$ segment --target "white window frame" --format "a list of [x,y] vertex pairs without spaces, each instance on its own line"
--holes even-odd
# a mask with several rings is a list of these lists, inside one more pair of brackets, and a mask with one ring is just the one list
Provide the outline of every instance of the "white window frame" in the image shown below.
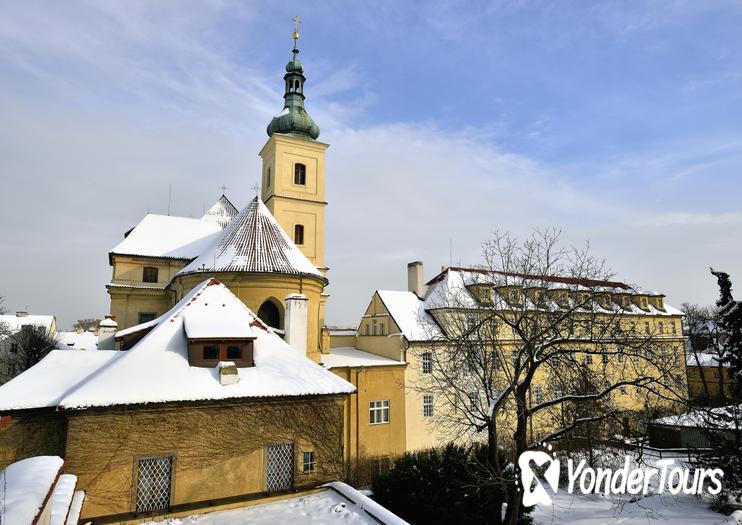
[[423,394],[423,417],[433,417],[434,413],[434,398],[432,394]]
[[390,400],[375,400],[369,402],[369,425],[388,424],[390,420]]
[[432,361],[432,352],[423,352],[421,355],[421,370],[423,374],[427,374],[432,373],[433,362]]
[[543,392],[541,386],[537,385],[533,387],[533,394],[534,402],[536,405],[540,404],[544,402]]
[[315,471],[316,461],[314,451],[304,451],[302,457],[302,473],[310,473]]

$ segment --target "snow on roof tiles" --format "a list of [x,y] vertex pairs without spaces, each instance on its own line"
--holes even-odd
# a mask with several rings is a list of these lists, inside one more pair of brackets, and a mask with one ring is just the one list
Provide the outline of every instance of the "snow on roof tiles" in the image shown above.
[[[345,394],[356,391],[352,385],[313,362],[291,347],[270,329],[265,328],[255,315],[225,286],[211,278],[197,286],[166,314],[161,317],[156,327],[128,351],[71,352],[67,351],[54,351],[38,364],[0,387],[0,411],[57,406],[63,409],[83,409],[89,407],[170,402],[263,397]],[[219,318],[227,318],[232,326],[224,327],[230,334],[255,324],[254,358],[255,366],[238,369],[239,383],[221,386],[217,368],[190,367],[184,321],[194,314],[200,323],[217,322]],[[68,356],[97,356],[114,354],[93,367],[92,362],[76,361]],[[73,373],[58,374],[63,368]],[[69,365],[88,363],[87,367]]]
[[379,296],[390,314],[402,333],[408,341],[424,341],[438,338],[441,334],[437,324],[425,309],[425,303],[412,292],[405,291],[376,290]]
[[261,200],[256,196],[229,224],[205,251],[177,274],[224,272],[228,271],[274,273],[305,275],[325,279],[288,236]]
[[53,350],[38,363],[14,378],[0,387],[0,413],[15,410],[57,406],[67,393],[71,392],[88,377],[99,370],[111,361],[122,356],[122,352],[100,350],[91,352],[81,351]]
[[193,218],[148,214],[133,228],[123,241],[111,250],[111,254],[130,255],[180,259],[193,259],[203,252],[209,245],[222,229],[219,223],[212,221]]
[[5,314],[0,316],[0,325],[4,325],[9,330],[13,332],[20,330],[22,326],[26,325],[33,326],[41,326],[49,330],[50,330],[55,318],[51,315],[30,315],[18,316],[14,314]]
[[200,219],[217,223],[222,229],[238,214],[238,210],[224,194],[222,195]]
[[343,367],[359,367],[388,366],[405,365],[405,361],[398,361],[374,354],[359,350],[353,347],[337,347],[330,349],[330,354],[322,355],[321,358],[322,363],[327,369]]
[[98,336],[89,331],[79,332],[72,332],[58,332],[57,337],[60,344],[59,349],[92,350],[98,350]]
[[2,504],[0,511],[0,520],[3,524],[24,525],[31,525],[40,512],[63,466],[63,459],[57,456],[36,456],[13,463],[6,467],[0,474],[0,500]]

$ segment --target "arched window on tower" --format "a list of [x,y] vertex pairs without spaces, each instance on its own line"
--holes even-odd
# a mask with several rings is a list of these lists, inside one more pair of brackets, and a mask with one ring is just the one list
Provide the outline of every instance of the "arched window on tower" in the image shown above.
[[294,169],[294,184],[301,185],[306,185],[306,166],[300,163],[296,163]]
[[294,240],[295,244],[299,245],[303,245],[304,243],[304,226],[302,225],[297,224],[294,228]]
[[282,329],[281,316],[281,312],[275,302],[269,299],[262,303],[258,311],[258,317],[264,322],[271,327],[274,328]]
[[269,188],[270,188],[271,182],[271,168],[269,167],[267,168],[266,183],[266,187]]

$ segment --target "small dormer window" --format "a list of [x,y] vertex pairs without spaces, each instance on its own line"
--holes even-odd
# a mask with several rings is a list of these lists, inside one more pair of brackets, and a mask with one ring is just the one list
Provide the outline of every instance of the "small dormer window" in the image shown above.
[[242,357],[242,348],[237,345],[229,345],[226,349],[226,356],[227,360],[240,360]]
[[233,361],[238,368],[254,366],[253,355],[253,339],[223,340],[211,340],[188,339],[189,357],[189,364],[193,366],[210,368],[216,366],[219,362],[226,361]]
[[306,185],[306,165],[299,163],[294,164],[294,184],[299,185]]
[[202,360],[217,360],[219,357],[219,347],[214,345],[204,345],[202,351]]

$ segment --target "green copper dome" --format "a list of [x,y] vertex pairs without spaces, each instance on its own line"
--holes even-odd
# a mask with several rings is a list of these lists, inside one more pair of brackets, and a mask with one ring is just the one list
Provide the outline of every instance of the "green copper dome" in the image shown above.
[[267,128],[267,132],[270,137],[275,133],[301,135],[313,140],[318,138],[320,131],[317,125],[308,114],[304,107],[305,97],[303,93],[305,78],[303,74],[303,66],[298,60],[299,50],[295,47],[293,51],[293,58],[286,66],[285,82],[284,107],[281,113],[273,118]]

